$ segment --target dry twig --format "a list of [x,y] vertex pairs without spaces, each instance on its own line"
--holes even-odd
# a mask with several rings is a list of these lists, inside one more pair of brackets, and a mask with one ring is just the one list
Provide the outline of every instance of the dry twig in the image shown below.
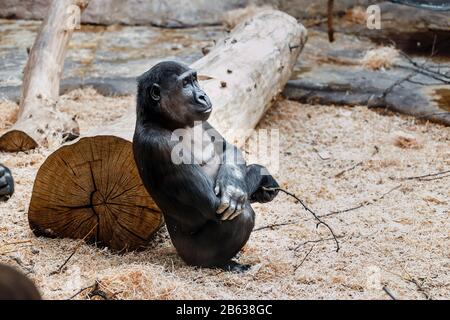
[[[310,243],[318,243],[326,241],[334,240],[334,237],[329,237],[331,238],[323,238],[315,240],[309,240],[302,243],[296,246],[293,250],[296,251],[303,246]],[[337,238],[342,238],[342,236],[338,236]]]
[[50,273],[50,275],[53,275],[61,272],[66,265],[75,254],[78,250],[80,246],[84,243],[84,241],[92,232],[98,225],[98,223],[94,225],[94,226],[83,238],[75,247],[73,251],[64,262],[57,270]]
[[269,191],[275,191],[277,190],[282,192],[292,197],[298,201],[303,207],[306,211],[310,212],[318,222],[316,226],[317,227],[322,224],[323,225],[330,231],[335,241],[336,245],[336,252],[338,252],[340,248],[339,243],[335,234],[333,230],[329,225],[319,218],[319,216],[312,210],[308,207],[306,205],[303,201],[294,194],[288,191],[281,188],[269,188],[263,187],[264,190]]
[[446,175],[444,174],[450,173],[450,170],[444,170],[446,171],[442,171],[435,173],[428,174],[417,176],[412,176],[408,177],[400,178],[400,180],[417,180],[415,179],[422,181],[428,181],[426,178],[439,176],[444,175],[443,177],[439,177],[437,178],[442,178],[448,176]]
[[76,293],[67,299],[67,300],[71,300],[73,299],[86,290],[91,288],[95,286],[95,284],[91,285],[87,287],[85,287],[81,289]]
[[[426,61],[421,65],[420,65],[405,53],[404,52],[400,52],[400,53],[414,68],[415,73],[419,73],[428,77],[439,81],[443,83],[450,84],[450,77],[446,74],[439,71],[432,70],[430,67],[426,67]],[[434,54],[433,52],[431,56],[435,55]]]
[[[341,176],[345,173],[350,171],[363,164],[366,160],[362,160],[351,167],[343,170],[335,175],[334,177],[337,178]],[[379,153],[379,147],[375,145],[374,148],[375,149],[373,153],[371,155],[369,159],[370,159],[378,153]]]
[[272,228],[283,226],[296,224],[296,222],[287,222],[283,223],[277,223],[264,226],[254,229],[253,232],[262,230],[267,229],[274,229]]
[[396,298],[390,291],[387,287],[388,286],[383,286],[383,288],[382,288],[385,293],[393,300],[397,300]]
[[110,298],[107,293],[100,288],[100,282],[98,281],[96,281],[92,290],[87,294],[87,298],[90,299],[96,296],[100,297],[105,300],[111,300],[111,296]]
[[302,266],[305,261],[311,253],[313,250],[315,246],[314,244],[307,253],[302,260],[299,265],[298,265],[294,268],[294,272],[295,272],[299,269],[298,268]]
[[[13,245],[23,244],[27,244],[31,243],[31,240],[21,240],[23,241],[8,242],[1,245],[0,249],[4,249],[6,247]],[[0,251],[0,255],[4,255],[18,251],[17,250],[17,248],[13,248],[6,251]]]
[[403,186],[401,185],[403,184],[399,184],[388,191],[384,193],[380,196],[371,200],[365,201],[358,205],[357,206],[346,209],[336,211],[325,214],[320,216],[321,217],[326,217],[334,215],[348,212],[359,209],[365,206],[370,205],[371,205],[382,199],[387,195]]
[[328,24],[328,34],[329,42],[334,42],[334,37],[333,18],[333,14],[334,0],[328,0],[327,5],[327,10],[328,20],[327,18]]

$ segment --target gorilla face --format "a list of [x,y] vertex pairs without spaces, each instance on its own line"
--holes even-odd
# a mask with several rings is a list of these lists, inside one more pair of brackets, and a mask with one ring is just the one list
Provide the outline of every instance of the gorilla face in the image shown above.
[[212,105],[210,99],[200,87],[197,78],[197,72],[182,64],[175,62],[163,62],[158,64],[142,75],[138,80],[138,116],[140,108],[144,119],[150,119],[155,120],[155,117],[164,118],[166,124],[178,127],[192,126],[195,121],[206,121],[210,116],[212,109]]
[[[172,91],[176,97],[176,92],[180,91],[182,92],[181,96],[183,101],[179,103],[184,105],[188,108],[190,112],[194,114],[199,115],[199,118],[203,118],[203,114],[209,116],[212,110],[212,105],[209,98],[206,94],[200,87],[197,78],[197,72],[194,70],[189,70],[177,77],[176,82]],[[169,98],[173,95],[169,93]]]

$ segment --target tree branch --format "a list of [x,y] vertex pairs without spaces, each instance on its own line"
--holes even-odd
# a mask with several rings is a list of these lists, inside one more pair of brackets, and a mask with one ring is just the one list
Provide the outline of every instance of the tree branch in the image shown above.
[[303,207],[303,208],[314,216],[314,217],[318,222],[316,226],[316,228],[321,224],[325,226],[331,233],[335,241],[336,245],[336,252],[338,252],[340,248],[339,243],[335,234],[333,230],[329,225],[319,218],[319,216],[313,211],[308,207],[306,205],[303,201],[294,194],[288,191],[281,188],[269,188],[263,187],[263,190],[270,191],[275,191],[277,190],[282,192],[292,197],[298,201]]

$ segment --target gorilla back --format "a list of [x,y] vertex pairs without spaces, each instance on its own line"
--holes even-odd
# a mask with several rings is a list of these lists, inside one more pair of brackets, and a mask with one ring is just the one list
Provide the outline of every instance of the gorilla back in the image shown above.
[[240,152],[235,146],[228,144],[218,132],[206,121],[211,113],[212,106],[208,97],[198,84],[196,72],[184,65],[174,62],[161,62],[138,78],[137,109],[137,119],[133,143],[134,157],[143,183],[163,213],[173,243],[182,259],[189,264],[206,267],[221,267],[231,270],[243,270],[242,266],[231,260],[246,243],[253,228],[255,215],[250,205],[252,201],[268,202],[276,196],[276,192],[265,191],[262,187],[274,187],[279,186],[272,177],[265,174],[265,168],[255,165],[247,166]]

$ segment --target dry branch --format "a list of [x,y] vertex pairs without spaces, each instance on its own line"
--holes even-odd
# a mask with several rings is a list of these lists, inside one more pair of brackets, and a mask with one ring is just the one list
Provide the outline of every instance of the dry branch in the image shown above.
[[[81,245],[82,242],[79,242],[75,247],[72,252],[61,265],[57,270],[50,273],[50,275],[54,275],[55,274],[60,273],[70,260],[75,254]],[[97,226],[97,223],[83,238],[82,240],[86,240],[86,239],[94,230]]]
[[[81,238],[98,222],[96,232],[85,240],[89,242],[98,242],[116,250],[136,249],[146,245],[150,238],[163,222],[161,213],[143,186],[134,163],[131,144],[135,123],[134,105],[127,115],[112,125],[105,128],[94,128],[78,140],[57,150],[47,158],[37,173],[28,215],[30,226],[37,235],[60,237]],[[202,77],[201,85],[212,100],[214,108],[210,121],[230,142],[243,142],[243,138],[250,134],[260,119],[281,91],[288,79],[306,40],[306,30],[292,17],[279,11],[267,10],[240,24],[226,38],[222,40],[204,57],[192,65]],[[223,87],[220,82],[226,82],[227,86]]]
[[273,230],[274,228],[284,226],[297,224],[299,222],[285,222],[283,223],[277,223],[264,226],[254,229],[253,232],[260,231],[260,230],[269,229]]
[[[309,240],[299,244],[292,250],[296,251],[299,250],[299,249],[307,244],[312,243],[318,243],[327,241],[331,241],[331,240],[335,241],[335,239],[334,237],[330,237],[328,238],[324,238],[313,240]],[[342,238],[342,236],[338,236],[337,238]]]
[[315,246],[314,244],[313,246],[311,246],[310,250],[309,250],[301,261],[296,267],[295,265],[294,272],[295,272],[301,267],[306,260],[313,250]]
[[441,176],[446,177],[442,175],[444,175],[448,173],[450,173],[450,170],[447,170],[439,172],[436,173],[426,174],[418,176],[413,176],[409,177],[401,178],[401,180],[421,180],[426,179],[432,177]]
[[88,0],[55,0],[50,4],[48,15],[42,24],[30,53],[24,72],[18,119],[16,123],[5,133],[0,138],[0,150],[10,152],[24,151],[33,149],[40,145],[47,146],[51,140],[69,139],[79,135],[79,128],[75,120],[56,110],[56,105],[59,95],[59,86],[64,64],[65,57],[71,35],[79,20],[80,13],[88,4]]
[[333,20],[333,16],[334,0],[328,0],[327,3],[327,18],[328,34],[329,42],[334,42],[334,35]]
[[340,248],[338,238],[335,234],[332,228],[325,222],[312,210],[299,198],[294,194],[288,191],[281,188],[267,188],[263,187],[264,190],[272,191],[277,190],[282,192],[298,201],[303,207],[304,209],[313,215],[317,222],[317,227],[320,225],[324,225],[330,232],[331,233],[336,244],[336,252],[338,252]]
[[397,300],[396,298],[387,287],[388,286],[383,286],[383,288],[382,288],[385,293],[393,300]]
[[399,184],[388,191],[384,193],[380,196],[379,197],[364,201],[358,205],[353,207],[336,211],[330,212],[326,214],[321,215],[318,217],[326,217],[343,213],[345,213],[359,209],[366,206],[371,205],[382,199],[389,194],[394,191],[402,187],[402,184]]
[[[337,178],[341,177],[345,173],[355,169],[356,168],[364,163],[365,160],[361,160],[363,161],[360,161],[351,167],[343,170],[335,175],[334,177]],[[379,152],[379,147],[375,145],[374,148],[374,152],[371,154],[370,159],[374,156]]]

